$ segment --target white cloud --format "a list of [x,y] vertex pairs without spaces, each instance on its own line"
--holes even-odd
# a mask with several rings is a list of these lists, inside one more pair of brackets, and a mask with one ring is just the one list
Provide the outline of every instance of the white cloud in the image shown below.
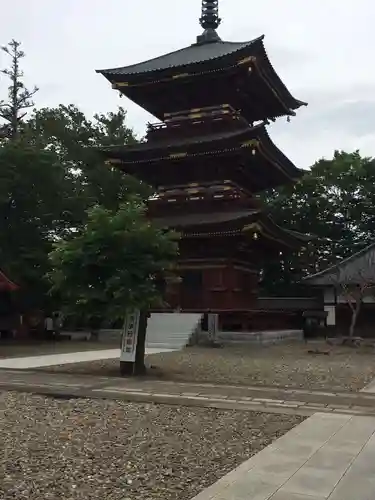
[[[309,107],[300,110],[289,125],[282,119],[270,129],[271,136],[277,145],[300,166],[307,166],[320,156],[331,156],[334,149],[351,149],[359,147],[367,154],[375,154],[375,110],[373,92],[375,84],[375,70],[372,62],[374,5],[371,0],[316,0],[309,2],[298,0],[264,0],[257,2],[246,0],[220,0],[220,12],[223,22],[220,31],[221,38],[236,41],[252,39],[264,33],[266,46],[272,63],[285,83],[296,97],[309,102]],[[54,106],[60,103],[75,103],[88,113],[105,112],[121,104],[129,110],[129,122],[141,135],[149,116],[133,104],[120,99],[103,77],[94,73],[97,68],[129,65],[183,47],[193,42],[201,30],[198,24],[201,0],[144,0],[138,3],[113,0],[36,0],[29,2],[19,0],[3,1],[1,7],[3,19],[0,42],[5,45],[12,37],[22,42],[27,56],[25,60],[25,72],[28,85],[37,84],[41,89],[36,98],[37,106]],[[0,92],[3,93],[4,80],[0,79]],[[7,63],[1,55],[0,68]]]

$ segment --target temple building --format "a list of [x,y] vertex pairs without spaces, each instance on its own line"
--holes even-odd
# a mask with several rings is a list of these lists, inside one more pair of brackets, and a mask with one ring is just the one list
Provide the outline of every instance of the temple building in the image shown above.
[[153,186],[157,194],[148,204],[150,217],[160,226],[177,230],[181,235],[178,267],[181,278],[168,287],[167,300],[171,308],[191,312],[206,312],[220,314],[223,325],[227,318],[245,318],[257,309],[260,259],[280,259],[281,252],[298,249],[307,243],[308,237],[279,227],[267,215],[257,199],[259,192],[297,181],[302,173],[277,147],[268,135],[267,125],[279,117],[292,117],[304,103],[292,96],[270,63],[261,37],[245,42],[222,41],[217,31],[220,24],[218,0],[203,0],[200,22],[203,30],[194,43],[177,51],[131,66],[98,70],[110,83],[113,88],[156,117],[160,122],[148,125],[145,141],[136,145],[108,147],[102,150],[107,162]]
[[371,243],[363,249],[322,271],[304,278],[303,282],[314,290],[319,302],[319,306],[326,314],[326,326],[329,332],[338,336],[347,335],[355,312],[355,333],[364,337],[374,337],[375,307],[375,243]]

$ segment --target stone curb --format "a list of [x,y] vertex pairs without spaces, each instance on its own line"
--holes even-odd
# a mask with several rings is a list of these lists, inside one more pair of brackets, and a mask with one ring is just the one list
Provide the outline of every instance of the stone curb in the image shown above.
[[144,391],[126,390],[115,388],[71,387],[53,386],[46,384],[29,384],[0,382],[0,389],[6,390],[31,393],[65,399],[75,398],[116,399],[123,401],[200,407],[213,408],[226,410],[251,411],[273,413],[294,414],[309,416],[317,412],[339,414],[368,415],[375,416],[375,407],[370,408],[365,406],[348,406],[331,404],[327,405],[302,402],[287,401],[257,398],[256,400],[246,399],[197,395],[156,393]]

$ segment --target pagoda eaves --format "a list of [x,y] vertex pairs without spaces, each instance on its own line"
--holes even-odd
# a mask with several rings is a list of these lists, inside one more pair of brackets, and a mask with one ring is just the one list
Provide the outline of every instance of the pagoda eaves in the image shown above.
[[254,245],[253,235],[255,233],[262,237],[262,240],[269,240],[281,248],[286,247],[293,249],[299,249],[310,241],[312,237],[291,231],[287,231],[279,226],[268,216],[261,212],[262,210],[251,209],[238,211],[213,213],[188,214],[184,216],[175,215],[153,218],[153,222],[161,227],[172,228],[180,232],[181,236],[186,239],[222,237],[237,237],[239,236],[246,240],[247,239]]
[[216,105],[227,102],[237,109],[242,109],[242,113],[251,122],[287,115],[294,115],[295,110],[307,104],[294,98],[275,71],[268,58],[262,36],[248,42],[232,42],[217,40],[205,43],[197,43],[162,56],[134,65],[96,71],[108,79],[113,87],[162,121],[165,113],[181,110],[181,95],[185,101],[185,109]]
[[[243,185],[249,184],[249,190],[254,193],[290,182],[297,181],[303,174],[276,146],[270,138],[263,123],[254,127],[249,127],[232,131],[174,140],[149,142],[126,146],[114,146],[101,149],[102,154],[108,158],[108,163],[112,163],[125,172],[134,175],[156,187],[184,183],[203,181],[214,181],[228,179],[237,172],[243,180]],[[218,172],[219,161],[221,166],[221,173]],[[201,168],[200,162],[204,162],[205,166]],[[213,162],[209,163],[212,157]]]

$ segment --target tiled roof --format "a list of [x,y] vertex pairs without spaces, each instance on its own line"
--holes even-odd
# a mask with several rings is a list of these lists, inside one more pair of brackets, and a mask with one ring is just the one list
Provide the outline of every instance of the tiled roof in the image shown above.
[[237,42],[217,41],[212,43],[198,44],[194,44],[176,51],[149,60],[144,62],[123,67],[100,70],[96,72],[106,75],[134,75],[166,69],[191,65],[192,64],[202,63],[211,60],[220,58],[234,53],[252,45],[256,46],[265,37],[261,36],[253,40],[245,42]]
[[203,134],[198,134],[193,136],[181,137],[175,137],[177,138],[166,136],[165,139],[153,142],[143,142],[121,146],[111,146],[99,147],[100,151],[107,154],[126,153],[150,150],[156,151],[165,149],[166,148],[176,148],[190,146],[197,144],[211,143],[216,141],[229,140],[239,140],[250,135],[256,137],[258,133],[266,133],[269,139],[264,123],[253,126],[255,127],[245,127],[233,130],[228,130]]
[[243,211],[229,212],[197,213],[188,214],[165,217],[153,218],[153,222],[162,227],[185,227],[198,225],[221,224],[227,222],[231,222],[252,216],[258,212],[258,210],[241,210]]
[[9,279],[4,273],[0,271],[0,290],[14,291],[18,289],[18,286]]
[[300,170],[278,149],[269,136],[264,124],[260,124],[250,128],[246,128],[230,131],[220,132],[183,139],[169,139],[165,141],[138,143],[130,146],[111,146],[99,149],[106,157],[123,158],[125,163],[133,161],[141,157],[146,161],[144,154],[147,150],[150,156],[157,158],[170,153],[170,150],[174,150],[178,148],[189,148],[206,147],[208,152],[212,148],[211,144],[219,144],[226,141],[232,141],[237,143],[248,138],[255,138],[260,140],[261,146],[270,153],[272,157],[282,164],[283,169],[291,178],[298,178],[302,176],[304,171]]
[[168,227],[178,229],[186,229],[190,227],[199,226],[204,233],[205,228],[201,226],[218,225],[218,231],[223,230],[225,233],[226,229],[222,226],[226,223],[233,223],[233,230],[236,226],[236,222],[240,222],[240,226],[237,225],[237,228],[241,228],[241,224],[246,224],[250,222],[257,222],[263,227],[265,236],[269,235],[273,235],[279,238],[286,245],[294,248],[298,248],[311,238],[305,235],[287,230],[275,224],[270,217],[262,213],[262,210],[254,209],[246,210],[228,212],[195,213],[164,217],[152,218],[153,222],[162,227]]
[[363,249],[346,258],[322,271],[304,278],[304,282],[312,285],[323,286],[336,286],[342,284],[346,285],[351,284],[363,284],[366,282],[370,284],[375,283],[375,243],[372,243]]

